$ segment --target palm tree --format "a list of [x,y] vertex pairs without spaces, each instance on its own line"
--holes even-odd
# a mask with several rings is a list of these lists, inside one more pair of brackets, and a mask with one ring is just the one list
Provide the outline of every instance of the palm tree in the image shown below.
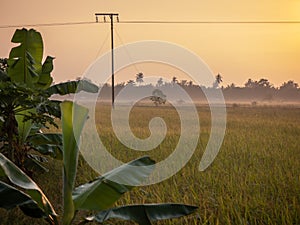
[[218,73],[216,77],[215,78],[215,82],[213,83],[213,87],[216,88],[218,88],[220,83],[223,82],[223,77]]
[[140,84],[140,86],[143,81],[144,76],[143,73],[139,72],[141,73],[136,74],[136,82]]
[[216,81],[219,85],[222,81],[223,83],[222,77],[219,73],[216,77]]
[[178,81],[177,77],[173,76],[172,79],[172,83],[173,85],[178,83]]

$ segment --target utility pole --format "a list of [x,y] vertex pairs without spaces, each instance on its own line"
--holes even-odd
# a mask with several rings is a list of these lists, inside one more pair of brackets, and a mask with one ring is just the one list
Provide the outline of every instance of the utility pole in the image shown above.
[[118,18],[117,19],[117,22],[119,22],[119,14],[117,13],[95,13],[96,18],[96,22],[98,22],[98,16],[103,16],[104,22],[106,22],[106,17],[107,15],[110,19],[111,25],[111,57],[112,81],[112,106],[114,109],[114,102],[115,98],[114,89],[114,36],[113,29],[114,17]]

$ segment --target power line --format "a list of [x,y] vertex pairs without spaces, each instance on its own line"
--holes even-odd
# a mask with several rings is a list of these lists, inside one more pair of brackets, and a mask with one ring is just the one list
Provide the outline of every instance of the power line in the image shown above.
[[97,58],[103,49],[109,37],[109,33],[107,33],[105,39],[102,44],[97,53],[95,59]]
[[60,26],[64,26],[77,25],[81,25],[94,24],[97,22],[80,21],[82,22],[66,22],[50,23],[33,24],[27,24],[11,25],[4,25],[0,26],[0,29],[11,28],[28,27],[43,27]]
[[[157,20],[126,20],[122,21],[119,21],[120,24],[300,24],[300,21],[296,20],[287,20],[261,21],[257,21],[253,20],[249,21],[199,21],[177,21]],[[48,27],[63,26],[84,25],[92,24],[96,24],[97,22],[93,21],[81,21],[79,22],[64,22],[52,23],[30,24],[6,25],[2,25],[1,24],[0,29],[12,28],[27,27]],[[107,22],[102,21],[104,22],[98,22],[102,24]]]
[[[127,55],[131,61],[132,62],[133,62],[133,60],[130,54],[128,49],[122,39],[118,31],[117,30],[116,28],[115,30],[116,34],[124,48]],[[132,65],[133,65],[136,71],[136,73],[138,73],[142,70],[139,70],[136,64],[137,63],[132,63]]]
[[121,21],[118,23],[129,24],[300,24],[300,21],[292,20],[286,20],[268,21],[254,21],[256,20],[250,21],[173,21],[153,20],[148,20],[142,21],[134,20],[130,20],[128,21]]

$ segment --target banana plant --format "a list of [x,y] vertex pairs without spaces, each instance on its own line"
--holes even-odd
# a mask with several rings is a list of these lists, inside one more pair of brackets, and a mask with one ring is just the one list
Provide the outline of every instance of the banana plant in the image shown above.
[[0,80],[0,137],[0,151],[10,158],[10,159],[29,174],[33,171],[30,167],[44,168],[40,163],[47,159],[39,154],[33,154],[31,149],[44,155],[49,155],[55,158],[62,159],[62,143],[61,134],[44,134],[39,131],[43,127],[48,127],[49,124],[56,126],[55,118],[61,118],[60,105],[60,101],[50,99],[55,94],[64,95],[74,93],[80,91],[85,91],[94,93],[98,91],[98,87],[90,82],[83,80],[70,81],[52,85],[53,79],[51,75],[53,68],[53,57],[47,56],[43,63],[43,42],[41,34],[33,29],[28,30],[23,28],[16,30],[12,38],[12,43],[20,44],[10,50],[9,59],[1,59]]
[[88,110],[83,107],[69,101],[61,102],[62,122],[63,158],[63,214],[60,220],[52,206],[40,188],[24,173],[8,159],[0,153],[0,177],[5,176],[11,183],[0,182],[0,207],[7,209],[11,209],[18,206],[27,215],[36,218],[43,218],[50,224],[59,224],[68,225],[72,224],[74,217],[79,210],[95,210],[99,212],[93,216],[89,216],[83,219],[80,224],[87,223],[93,221],[101,223],[109,219],[114,218],[125,220],[131,220],[141,225],[149,225],[155,221],[180,217],[193,213],[198,207],[181,204],[155,204],[133,205],[123,206],[115,208],[111,208],[118,199],[125,193],[131,190],[133,186],[121,184],[113,181],[117,177],[135,185],[141,184],[152,172],[154,168],[155,162],[147,156],[134,160],[102,175],[87,183],[74,187],[79,152],[77,140],[80,140],[80,134],[88,115]]
[[9,184],[3,181],[0,181],[0,207],[8,210],[18,206],[25,214],[34,218],[39,218],[43,217],[51,224],[59,224],[57,215],[48,199],[36,183],[12,162],[1,153],[0,154],[0,177],[9,180],[11,184]]
[[[99,213],[84,219],[83,223],[94,221],[101,223],[110,218],[117,218],[127,220],[132,220],[140,224],[149,224],[153,221],[177,217],[189,214],[195,211],[196,207],[192,206],[176,204],[140,205],[126,206],[115,208],[110,208],[123,194],[131,190],[133,186],[123,185],[112,181],[114,177],[120,177],[137,185],[149,176],[153,170],[155,162],[147,156],[137,159],[98,177],[88,183],[74,187],[79,152],[77,142],[88,113],[86,109],[71,102],[60,102],[49,99],[54,94],[64,95],[83,90],[91,92],[97,92],[99,88],[88,81],[72,81],[51,86],[52,80],[51,73],[53,69],[53,58],[49,56],[43,63],[43,42],[40,34],[34,30],[21,29],[16,31],[12,39],[12,43],[19,43],[20,45],[12,49],[7,60],[1,61],[0,78],[0,127],[0,178],[0,207],[7,209],[18,207],[27,215],[36,218],[43,218],[50,224],[62,224],[67,225],[71,224],[78,210],[95,210]],[[32,149],[46,155],[61,159],[63,163],[63,215],[59,217],[46,196],[38,186],[23,170],[27,171],[24,165],[26,159],[30,156],[30,160],[38,165],[44,159],[40,156],[28,154]],[[62,134],[39,133],[41,127],[46,127],[49,123],[55,125],[54,117],[62,119]],[[139,168],[133,170],[132,165]],[[76,116],[73,112],[76,107]],[[5,155],[9,156],[9,160]]]

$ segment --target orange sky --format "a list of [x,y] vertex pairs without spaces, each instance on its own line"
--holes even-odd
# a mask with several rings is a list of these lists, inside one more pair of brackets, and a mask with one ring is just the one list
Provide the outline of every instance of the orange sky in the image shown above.
[[[242,86],[249,78],[258,79],[264,76],[276,86],[290,79],[300,83],[300,23],[297,24],[161,24],[144,25],[138,24],[115,24],[115,45],[119,46],[125,43],[144,40],[161,40],[178,44],[194,52],[206,62],[215,74],[221,73],[224,78],[225,85],[233,82]],[[94,12],[118,12],[121,20],[203,20],[207,21],[220,20],[243,21],[252,20],[300,20],[300,0],[263,0],[243,1],[207,0],[203,1],[197,0],[176,1],[164,0],[141,1],[133,0],[116,0],[112,1],[96,0],[88,0],[79,2],[67,0],[37,1],[39,0],[15,1],[12,5],[11,1],[1,0],[1,15],[0,26],[7,25],[51,23],[59,22],[94,21]],[[42,33],[45,45],[45,55],[51,55],[56,57],[53,75],[56,82],[72,79],[82,75],[85,70],[96,58],[110,48],[110,39],[105,39],[109,33],[109,23],[99,24],[47,27],[43,26],[33,27]],[[7,57],[11,47],[10,40],[16,28],[0,28],[0,57]],[[146,74],[151,72],[139,65],[139,69],[146,75],[160,75],[160,70],[155,74]],[[126,76],[123,80],[134,79],[135,74]]]

